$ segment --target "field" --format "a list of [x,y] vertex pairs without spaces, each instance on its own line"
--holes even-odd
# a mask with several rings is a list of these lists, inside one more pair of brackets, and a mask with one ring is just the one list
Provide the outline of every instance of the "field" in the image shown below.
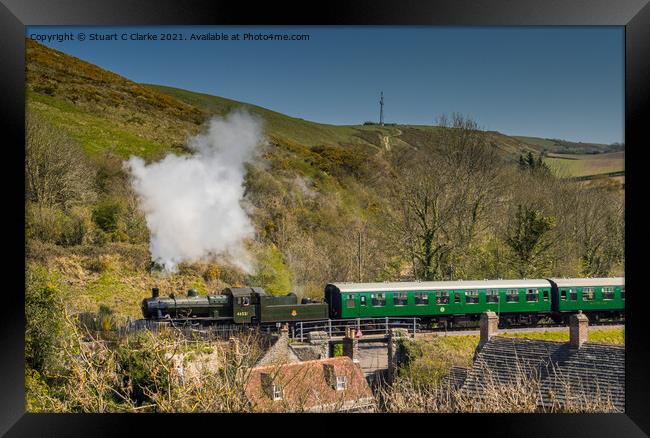
[[613,153],[595,154],[551,154],[545,158],[545,163],[560,176],[571,177],[595,175],[612,172],[624,171],[624,163],[625,161],[624,152],[611,152]]

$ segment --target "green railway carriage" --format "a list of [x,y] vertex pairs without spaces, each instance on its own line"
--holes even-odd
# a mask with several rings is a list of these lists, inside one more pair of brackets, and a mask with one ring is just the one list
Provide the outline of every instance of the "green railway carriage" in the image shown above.
[[591,318],[597,320],[601,318],[622,317],[624,312],[625,300],[625,284],[623,276],[613,278],[549,278],[552,285],[553,307],[554,319],[559,322],[567,319],[569,315],[581,310]]
[[418,282],[386,283],[336,283],[328,284],[325,289],[325,298],[330,308],[330,318],[419,317],[424,320],[431,320],[449,324],[465,320],[477,320],[481,313],[490,310],[499,314],[504,322],[535,322],[542,317],[551,314],[551,283],[543,279],[521,280]]

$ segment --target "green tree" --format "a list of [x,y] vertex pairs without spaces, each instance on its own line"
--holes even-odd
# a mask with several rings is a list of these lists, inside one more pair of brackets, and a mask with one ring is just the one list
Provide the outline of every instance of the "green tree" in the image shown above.
[[505,241],[511,252],[511,260],[514,268],[520,276],[525,277],[543,272],[546,267],[546,256],[555,242],[549,235],[555,224],[555,219],[550,216],[544,216],[541,211],[529,206],[519,204],[513,218],[508,225],[506,232]]

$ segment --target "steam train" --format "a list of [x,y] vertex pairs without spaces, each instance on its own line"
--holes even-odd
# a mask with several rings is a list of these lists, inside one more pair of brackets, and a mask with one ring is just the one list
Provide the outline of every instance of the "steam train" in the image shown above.
[[218,295],[200,295],[191,288],[185,296],[161,297],[157,288],[152,288],[152,297],[142,300],[142,311],[145,319],[161,321],[189,321],[205,323],[264,324],[332,319],[399,317],[409,318],[416,317],[425,322],[432,322],[449,328],[458,323],[478,320],[481,313],[490,310],[498,314],[502,325],[534,325],[543,318],[552,318],[556,323],[567,322],[570,315],[581,311],[592,320],[607,319],[622,319],[624,315],[625,293],[624,277],[610,278],[564,278],[504,280],[376,283],[330,283],[325,288],[323,302],[304,298],[299,303],[296,294],[269,295],[260,287],[240,288],[226,288]]

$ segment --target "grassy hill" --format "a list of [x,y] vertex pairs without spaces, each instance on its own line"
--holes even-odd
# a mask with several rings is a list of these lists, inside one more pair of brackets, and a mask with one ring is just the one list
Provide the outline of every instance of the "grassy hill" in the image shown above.
[[[211,114],[222,115],[235,108],[245,108],[263,118],[266,124],[267,134],[272,138],[311,147],[325,144],[354,145],[377,149],[385,146],[385,136],[390,143],[414,148],[429,140],[436,127],[409,125],[392,126],[362,125],[338,126],[318,123],[292,117],[250,104],[161,85],[139,84],[79,59],[46,47],[31,40],[27,40],[27,95],[28,109],[42,115],[77,139],[91,155],[101,151],[109,150],[122,157],[132,154],[154,159],[171,150],[183,151],[184,139],[199,131],[201,125]],[[490,140],[505,153],[514,154],[535,149],[515,138],[491,131]]]

